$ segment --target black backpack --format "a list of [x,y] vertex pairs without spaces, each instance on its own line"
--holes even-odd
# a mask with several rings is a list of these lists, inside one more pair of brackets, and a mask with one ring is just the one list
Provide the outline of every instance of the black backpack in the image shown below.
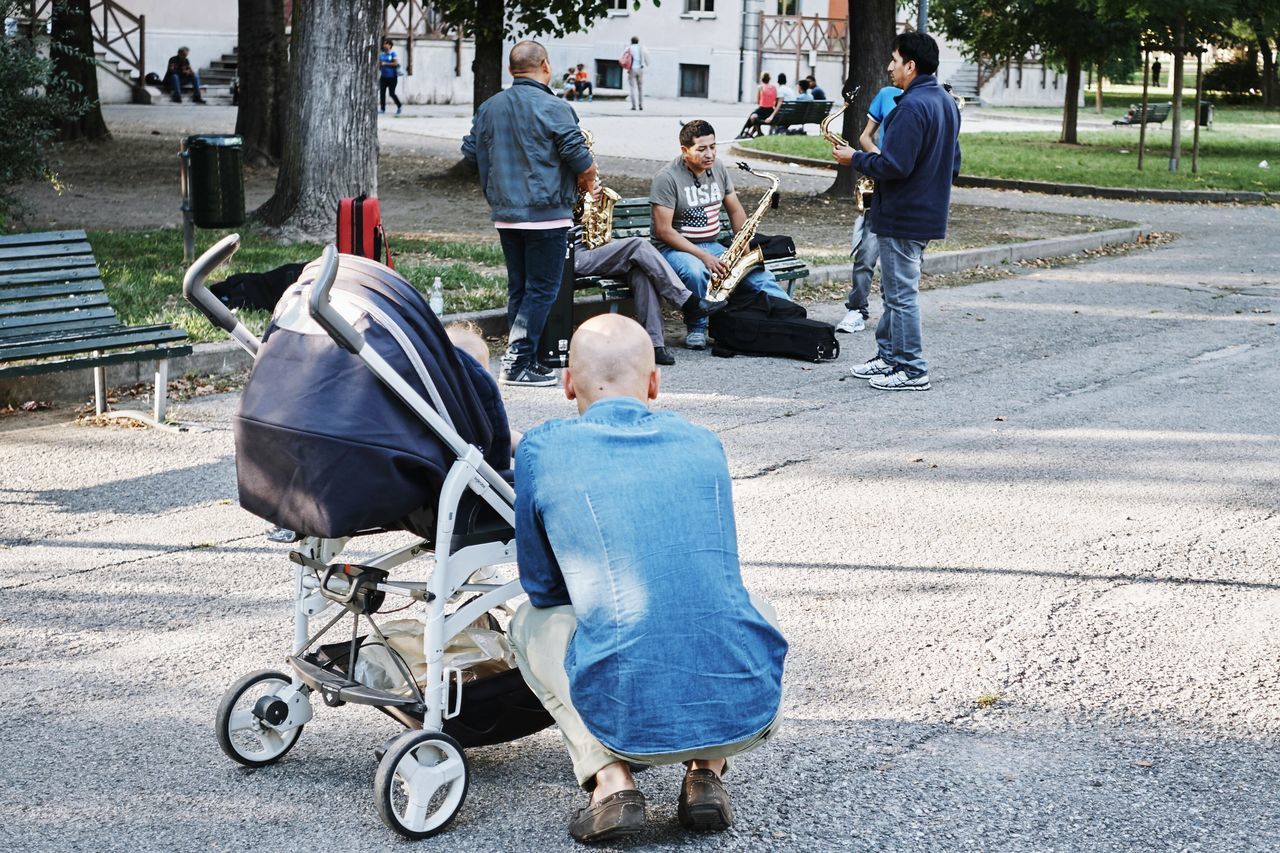
[[787,357],[814,362],[836,359],[840,352],[833,325],[809,319],[804,308],[796,303],[772,296],[765,292],[735,289],[726,308],[710,317],[710,333],[716,343],[712,354],[726,358],[738,354]]

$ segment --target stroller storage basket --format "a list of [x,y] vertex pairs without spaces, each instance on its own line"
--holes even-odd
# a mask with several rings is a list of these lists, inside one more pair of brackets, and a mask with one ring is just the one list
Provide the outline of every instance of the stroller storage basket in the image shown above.
[[[238,487],[243,508],[277,525],[309,535],[336,538],[372,528],[407,528],[420,535],[431,535],[435,501],[455,454],[353,354],[336,344],[307,314],[306,301],[321,263],[308,264],[298,281],[285,293],[264,336],[234,424]],[[494,424],[475,389],[471,375],[422,296],[394,271],[367,259],[342,254],[332,295],[333,304],[375,350],[468,442],[479,447],[492,467],[502,471],[511,464],[506,424]]]
[[[538,732],[552,725],[554,721],[527,685],[518,669],[511,669],[463,684],[460,715],[444,720],[443,731],[466,748],[504,743]],[[383,693],[360,686],[349,678],[348,671],[350,641],[322,645],[303,659],[309,666],[326,671],[335,684],[342,684],[359,695]],[[421,706],[409,697],[397,697],[387,706],[396,706],[421,723],[423,713]],[[449,706],[455,706],[457,685],[450,681]],[[357,655],[366,638],[362,636],[356,639]]]

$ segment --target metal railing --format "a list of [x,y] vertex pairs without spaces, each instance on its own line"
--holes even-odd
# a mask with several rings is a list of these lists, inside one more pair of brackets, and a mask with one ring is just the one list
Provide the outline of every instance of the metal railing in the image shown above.
[[455,76],[461,76],[462,42],[465,37],[461,29],[446,23],[441,13],[432,4],[418,0],[401,0],[385,6],[383,33],[385,38],[404,39],[406,47],[405,74],[413,75],[414,40],[450,40],[454,41],[455,65]]
[[[145,15],[134,14],[114,0],[91,0],[88,11],[94,44],[108,57],[125,66],[132,72],[124,82],[133,87],[135,99],[150,100],[145,90],[145,46],[146,42]],[[31,0],[29,6],[32,31],[37,30],[41,21],[47,21],[51,17],[55,0]],[[102,66],[119,78],[119,72],[109,66]]]

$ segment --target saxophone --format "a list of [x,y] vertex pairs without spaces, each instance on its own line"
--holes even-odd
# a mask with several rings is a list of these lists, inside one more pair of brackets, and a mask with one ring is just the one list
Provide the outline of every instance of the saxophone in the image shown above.
[[740,281],[752,268],[763,263],[763,252],[759,247],[751,248],[750,243],[765,213],[773,201],[780,182],[775,175],[754,171],[746,162],[739,162],[738,167],[754,175],[770,180],[773,184],[763,195],[755,210],[739,230],[730,246],[719,259],[728,268],[728,272],[718,278],[713,275],[706,298],[712,301],[727,300]]
[[[820,122],[820,131],[822,136],[834,146],[848,146],[848,142],[843,136],[830,129],[830,125],[847,110],[860,90],[860,87],[846,88],[841,94],[845,102],[841,108],[831,113]],[[875,190],[875,183],[873,179],[865,175],[861,175],[855,184],[854,194],[856,209],[859,214],[864,213]]]
[[[620,199],[619,193],[603,186],[601,199],[598,203],[591,192],[580,192],[574,215],[582,225],[581,240],[586,249],[593,249],[608,243],[612,238],[612,223],[615,203]],[[581,129],[587,145],[594,158],[593,137],[589,131]]]

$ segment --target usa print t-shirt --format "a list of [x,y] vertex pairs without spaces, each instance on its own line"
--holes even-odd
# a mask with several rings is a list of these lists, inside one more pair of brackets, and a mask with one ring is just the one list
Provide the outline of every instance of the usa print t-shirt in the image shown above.
[[673,227],[691,242],[705,242],[715,240],[721,230],[719,219],[724,197],[735,191],[729,173],[717,159],[710,169],[697,178],[690,172],[682,157],[678,157],[668,167],[656,175],[651,185],[650,196],[652,204],[673,209]]

